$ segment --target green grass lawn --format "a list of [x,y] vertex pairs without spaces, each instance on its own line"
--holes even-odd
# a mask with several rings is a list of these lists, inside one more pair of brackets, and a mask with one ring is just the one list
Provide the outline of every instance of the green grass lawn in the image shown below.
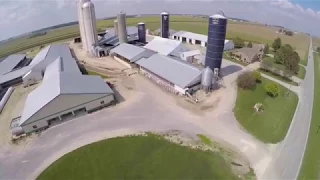
[[88,75],[95,75],[100,76],[104,79],[109,78],[106,76],[93,71],[88,71],[87,69]]
[[298,71],[297,77],[301,79],[304,79],[306,74],[306,70],[305,67],[301,66],[299,68],[299,73]]
[[301,64],[305,66],[307,66],[308,62],[308,51],[307,51],[304,56],[302,60],[301,58],[300,64]]
[[230,166],[220,154],[210,151],[203,151],[181,146],[177,144],[172,143],[157,135],[149,135],[147,136],[131,136],[114,138],[94,143],[80,148],[66,155],[59,159],[46,169],[37,179],[40,180],[60,180],[65,179],[69,180],[92,179],[137,179],[161,179],[165,180],[182,179],[239,179],[233,174]]
[[318,127],[319,127],[320,123],[320,113],[319,109],[320,105],[320,58],[319,54],[315,53],[314,54],[314,73],[315,71],[314,78],[315,83],[314,86],[314,97],[313,108],[311,124],[309,134],[308,141],[302,164],[299,175],[298,179],[300,180],[319,179],[320,161],[320,135]]
[[[276,63],[274,59],[274,58],[266,56],[266,57],[263,58],[263,61],[268,62],[269,62],[273,63],[273,67],[283,71],[284,69],[285,71],[285,66],[282,64]],[[306,72],[305,68],[302,66],[301,65],[298,73],[299,74],[294,75],[297,77],[301,79],[304,79]],[[278,79],[282,81],[284,81],[288,83],[288,80],[286,80],[280,77],[279,78],[275,77]]]
[[273,73],[268,71],[265,71],[261,69],[259,69],[259,73],[260,72],[267,75],[279,80],[284,82],[287,83],[291,84],[295,86],[298,86],[298,83],[290,80],[286,78],[284,78],[284,77]]
[[[280,89],[280,93],[278,97],[274,98],[269,97],[266,93],[264,86],[272,81],[263,78],[262,83],[257,85],[256,89],[254,91],[248,90],[243,90],[239,88],[237,97],[235,109],[234,110],[236,118],[241,125],[250,133],[258,139],[266,143],[277,143],[284,139],[292,120],[298,102],[298,98],[296,94],[292,93],[287,97],[283,95],[289,90],[279,85]],[[263,103],[264,112],[256,113],[253,108],[256,103]]]

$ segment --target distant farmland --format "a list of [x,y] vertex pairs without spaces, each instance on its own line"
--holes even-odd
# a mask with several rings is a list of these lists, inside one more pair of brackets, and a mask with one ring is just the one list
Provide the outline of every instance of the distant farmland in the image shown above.
[[[284,43],[292,45],[303,59],[307,51],[309,43],[309,39],[307,35],[301,34],[295,35],[291,37],[290,36],[280,35],[276,33],[277,28],[273,28],[251,23],[240,23],[229,21],[227,31],[227,39],[232,39],[239,36],[247,41],[272,45],[271,44],[276,37],[280,36]],[[15,53],[24,51],[38,46],[79,36],[79,32],[78,25],[73,25],[49,31],[48,31],[46,35],[29,38],[20,38],[0,44],[0,58]],[[171,16],[170,23],[170,28],[177,30],[184,30],[201,34],[207,34],[208,28],[207,24],[208,20],[204,18],[185,16]],[[144,22],[149,30],[154,30],[160,28],[160,18],[157,16],[151,16],[149,17],[127,18],[127,22],[128,26],[134,26],[140,22]],[[113,20],[99,20],[97,23],[98,30],[102,31],[113,26]]]

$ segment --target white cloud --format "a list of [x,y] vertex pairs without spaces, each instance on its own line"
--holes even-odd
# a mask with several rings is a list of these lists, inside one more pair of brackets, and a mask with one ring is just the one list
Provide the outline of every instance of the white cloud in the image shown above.
[[[290,28],[315,34],[320,36],[319,26],[320,15],[320,11],[316,12],[310,8],[305,9],[298,4],[294,4],[288,0],[274,0],[270,1],[264,0],[106,0],[91,0],[95,3],[97,18],[114,16],[122,10],[130,14],[155,14],[165,10],[174,13],[212,14],[222,9],[228,17],[237,17],[255,21],[259,21],[265,23],[281,25]],[[77,20],[76,14],[76,5],[75,0],[0,0],[0,40],[23,33],[45,27]]]

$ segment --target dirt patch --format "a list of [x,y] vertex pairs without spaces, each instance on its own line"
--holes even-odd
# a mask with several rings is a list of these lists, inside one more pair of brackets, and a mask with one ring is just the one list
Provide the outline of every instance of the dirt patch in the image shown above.
[[233,172],[238,175],[239,178],[244,179],[248,179],[248,176],[254,177],[254,173],[251,171],[253,171],[248,161],[242,154],[238,153],[230,148],[230,147],[223,146],[217,142],[213,141],[209,144],[208,143],[204,143],[199,137],[193,134],[189,134],[178,130],[170,130],[172,131],[168,131],[158,134],[170,141],[179,144],[183,146],[187,146],[196,149],[200,149],[206,151],[208,151],[217,152],[222,155],[222,156],[228,164],[229,163],[232,168]]

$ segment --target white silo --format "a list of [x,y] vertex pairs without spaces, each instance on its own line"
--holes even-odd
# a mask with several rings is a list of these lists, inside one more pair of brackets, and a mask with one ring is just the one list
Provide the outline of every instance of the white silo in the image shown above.
[[126,43],[127,41],[127,35],[126,20],[126,14],[122,12],[120,12],[117,17],[118,25],[118,31],[119,43]]
[[115,35],[118,35],[118,21],[116,20],[114,20],[114,29]]
[[83,19],[84,31],[84,35],[86,43],[86,49],[87,53],[92,54],[94,54],[94,50],[95,46],[97,46],[98,41],[96,25],[96,21],[94,4],[93,3],[89,1],[89,2],[84,3],[82,7]]
[[89,1],[90,0],[77,0],[77,7],[78,19],[80,34],[81,39],[82,43],[82,47],[85,51],[86,50],[86,46],[85,35],[84,36],[85,32],[83,23],[83,13],[82,8],[83,4]]
[[211,90],[214,78],[214,74],[210,68],[208,67],[207,67],[203,70],[202,75],[201,84],[202,88],[206,93]]

